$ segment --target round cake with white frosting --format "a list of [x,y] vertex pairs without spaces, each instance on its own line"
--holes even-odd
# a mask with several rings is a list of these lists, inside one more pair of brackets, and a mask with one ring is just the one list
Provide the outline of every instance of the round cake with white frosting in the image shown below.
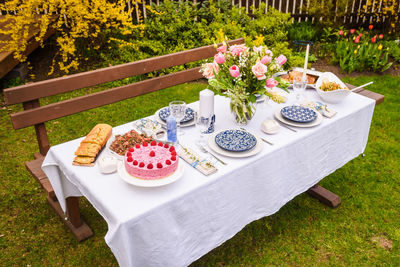
[[169,176],[177,170],[179,159],[175,150],[174,146],[170,146],[161,142],[152,141],[151,143],[144,142],[141,144],[137,144],[129,149],[124,158],[124,164],[127,172],[131,175],[137,178],[149,180],[161,179]]

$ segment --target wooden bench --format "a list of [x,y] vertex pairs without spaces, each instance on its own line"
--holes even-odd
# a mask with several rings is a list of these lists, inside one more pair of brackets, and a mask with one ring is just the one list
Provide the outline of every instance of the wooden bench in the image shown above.
[[[66,199],[66,215],[61,209],[49,180],[41,169],[42,162],[50,147],[45,125],[45,122],[120,101],[202,78],[199,67],[194,68],[110,89],[46,105],[41,107],[38,99],[42,98],[125,78],[143,74],[188,63],[206,59],[212,57],[216,51],[213,45],[210,45],[185,51],[138,61],[54,79],[24,85],[4,90],[5,101],[7,105],[22,103],[24,110],[10,115],[14,130],[31,126],[35,127],[36,134],[39,147],[39,153],[34,154],[34,160],[25,163],[27,169],[35,178],[46,192],[46,197],[49,203],[79,241],[83,240],[93,235],[92,231],[80,216],[79,203],[79,197],[70,197]],[[340,204],[340,198],[327,190],[317,185],[310,189],[309,193],[331,206],[335,207]],[[365,96],[374,97],[378,101],[383,101],[383,96],[362,89],[360,93],[365,92]],[[230,45],[244,43],[244,39],[237,39],[229,42]]]

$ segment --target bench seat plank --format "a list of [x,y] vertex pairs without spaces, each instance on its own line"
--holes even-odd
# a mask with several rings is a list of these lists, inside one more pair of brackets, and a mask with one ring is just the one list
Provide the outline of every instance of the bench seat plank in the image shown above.
[[44,190],[51,199],[55,200],[57,199],[55,193],[51,184],[46,175],[41,168],[42,162],[43,164],[44,157],[40,157],[31,161],[26,162],[25,165],[27,169],[32,175],[39,183]]

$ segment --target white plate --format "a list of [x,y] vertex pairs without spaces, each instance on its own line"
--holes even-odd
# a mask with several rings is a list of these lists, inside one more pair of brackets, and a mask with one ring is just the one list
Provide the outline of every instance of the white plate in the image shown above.
[[284,118],[281,114],[281,108],[275,111],[275,117],[280,121],[285,124],[292,126],[305,128],[309,127],[313,127],[318,125],[322,122],[323,118],[321,114],[320,113],[316,111],[317,117],[314,121],[306,123],[301,123],[288,120]]
[[215,136],[219,133],[224,131],[226,130],[222,130],[222,131],[217,132],[210,135],[208,139],[208,144],[209,148],[215,152],[221,155],[229,157],[238,158],[242,158],[251,156],[255,155],[261,151],[263,147],[263,143],[261,139],[254,133],[250,131],[248,132],[251,133],[256,138],[257,142],[256,146],[250,150],[239,152],[228,151],[221,148],[215,143]]
[[[160,119],[159,115],[159,111],[164,108],[160,108],[162,109],[157,110],[154,115],[154,119],[159,123],[162,125],[166,126],[166,123]],[[180,126],[182,127],[186,127],[194,125],[195,123],[194,119],[190,121],[185,123],[181,123]],[[192,108],[195,112],[197,111]]]
[[180,163],[179,161],[177,170],[171,175],[165,178],[153,180],[148,180],[137,178],[134,177],[127,173],[123,161],[119,161],[118,164],[118,173],[121,178],[121,179],[130,184],[133,185],[141,187],[154,187],[163,186],[174,182],[181,178],[183,175],[184,169],[184,165]]

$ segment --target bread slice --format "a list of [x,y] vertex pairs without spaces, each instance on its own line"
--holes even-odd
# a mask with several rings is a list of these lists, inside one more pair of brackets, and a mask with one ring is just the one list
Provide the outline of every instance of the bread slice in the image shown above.
[[96,157],[97,153],[100,151],[101,147],[99,144],[91,143],[81,143],[78,149],[76,150],[75,155],[80,156],[92,157]]
[[93,163],[95,158],[94,157],[78,156],[74,158],[73,165],[84,166],[94,166],[94,164]]
[[90,143],[97,144],[103,147],[111,136],[112,134],[112,128],[110,125],[106,124],[97,124],[89,133],[86,137],[82,142],[83,143]]

